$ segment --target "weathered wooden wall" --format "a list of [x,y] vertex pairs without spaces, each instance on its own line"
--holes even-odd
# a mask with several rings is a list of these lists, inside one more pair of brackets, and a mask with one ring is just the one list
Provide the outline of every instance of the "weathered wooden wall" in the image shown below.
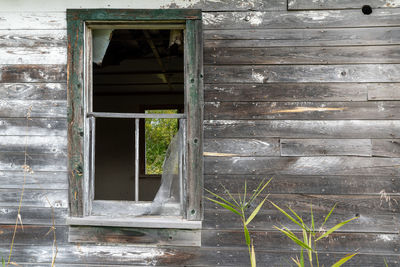
[[[24,230],[18,228],[12,260],[22,265],[48,266],[52,258],[53,235],[47,233],[55,217],[58,250],[57,266],[133,265],[240,266],[249,265],[239,221],[227,212],[206,201],[201,249],[185,247],[188,235],[162,237],[174,240],[174,246],[137,247],[134,242],[163,244],[163,240],[154,240],[156,233],[143,231],[96,229],[105,233],[105,239],[94,242],[107,242],[119,235],[129,245],[93,244],[68,243],[68,228],[65,221],[68,213],[66,94],[66,32],[65,7],[149,8],[190,7],[203,8],[205,89],[204,152],[215,156],[205,156],[205,187],[223,193],[218,184],[222,183],[236,192],[246,179],[251,187],[265,177],[275,176],[269,189],[271,200],[282,206],[289,205],[307,218],[311,202],[319,223],[334,204],[339,203],[330,224],[358,215],[359,219],[348,225],[321,245],[321,259],[327,265],[346,253],[357,249],[359,253],[347,266],[382,266],[385,257],[390,267],[399,265],[400,139],[400,10],[397,1],[370,0],[366,1],[302,1],[298,0],[206,1],[137,1],[133,4],[89,1],[83,6],[76,1],[51,2],[47,1],[1,3],[0,28],[0,255],[7,256],[23,182],[24,146],[26,141],[29,155],[26,160],[35,172],[27,177],[21,211]],[[273,225],[282,223],[298,229],[267,204],[253,222],[251,228],[257,250],[257,261],[260,266],[288,266],[296,250],[292,242],[274,230]],[[374,9],[371,15],[363,15],[360,7],[369,3]],[[30,106],[32,110],[28,121],[24,116]]]

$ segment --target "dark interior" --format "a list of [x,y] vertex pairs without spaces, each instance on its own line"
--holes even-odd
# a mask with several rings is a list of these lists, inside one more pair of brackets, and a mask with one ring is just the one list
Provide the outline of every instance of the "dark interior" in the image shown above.
[[[183,40],[179,41],[174,40],[179,33],[168,30],[113,30],[106,52],[101,62],[93,63],[93,108],[95,112],[143,113],[147,109],[161,108],[166,109],[177,109],[183,112],[184,95]],[[108,119],[96,118],[96,125],[95,199],[104,200],[134,200],[135,187],[134,182],[134,119]],[[145,175],[143,171],[144,161],[143,157],[144,147],[143,140],[144,120],[141,120],[140,157],[140,168],[139,201],[152,201],[160,185],[160,175]],[[94,42],[93,49],[97,49]]]

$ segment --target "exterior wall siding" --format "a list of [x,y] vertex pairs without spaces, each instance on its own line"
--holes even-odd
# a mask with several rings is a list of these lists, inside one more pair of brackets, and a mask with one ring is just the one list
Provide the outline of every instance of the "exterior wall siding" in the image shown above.
[[[204,70],[204,138],[204,186],[223,195],[220,182],[236,193],[247,179],[250,188],[266,177],[275,176],[269,188],[270,199],[280,206],[290,206],[307,219],[312,202],[318,225],[336,202],[337,207],[327,227],[355,216],[360,217],[320,244],[320,261],[327,265],[357,248],[358,254],[346,266],[383,266],[385,258],[390,267],[400,264],[399,215],[400,191],[400,11],[397,1],[368,0],[373,9],[371,16],[361,13],[362,1],[332,1],[324,5],[309,1],[289,0],[289,8],[297,11],[287,11],[288,4],[285,0],[219,1],[101,1],[69,1],[0,3],[0,95],[0,256],[8,255],[22,190],[24,186],[21,215],[23,226],[18,227],[11,260],[21,265],[48,266],[53,257],[53,233],[48,234],[54,222],[58,251],[55,266],[141,265],[176,266],[248,266],[248,258],[240,223],[228,212],[205,201],[201,248],[177,246],[136,246],[134,235],[122,230],[114,233],[103,240],[86,244],[68,243],[68,217],[66,71],[67,53],[66,8],[203,8]],[[267,203],[250,225],[259,266],[288,266],[298,250],[291,242],[272,227],[280,223],[299,230]],[[116,245],[108,243],[114,234],[127,237],[125,244]],[[24,177],[23,167],[26,163],[34,172]],[[25,146],[28,154],[25,161]]]

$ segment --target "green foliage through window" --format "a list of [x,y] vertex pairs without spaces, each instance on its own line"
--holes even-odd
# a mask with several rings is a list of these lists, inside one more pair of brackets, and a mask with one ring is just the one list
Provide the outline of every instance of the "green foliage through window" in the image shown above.
[[[145,119],[145,166],[146,164],[145,173],[148,174],[162,174],[162,167],[165,155],[169,145],[173,137],[178,131],[178,119]],[[148,114],[176,114],[178,110],[146,110],[145,113]]]

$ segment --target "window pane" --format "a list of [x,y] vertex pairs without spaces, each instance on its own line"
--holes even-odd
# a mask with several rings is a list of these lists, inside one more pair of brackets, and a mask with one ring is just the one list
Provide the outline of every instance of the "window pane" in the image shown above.
[[[166,152],[173,136],[177,133],[178,129],[178,119],[145,119],[145,174],[155,174],[159,175],[162,174],[162,167],[164,160]],[[146,110],[146,114],[174,114],[178,113],[178,110]]]

